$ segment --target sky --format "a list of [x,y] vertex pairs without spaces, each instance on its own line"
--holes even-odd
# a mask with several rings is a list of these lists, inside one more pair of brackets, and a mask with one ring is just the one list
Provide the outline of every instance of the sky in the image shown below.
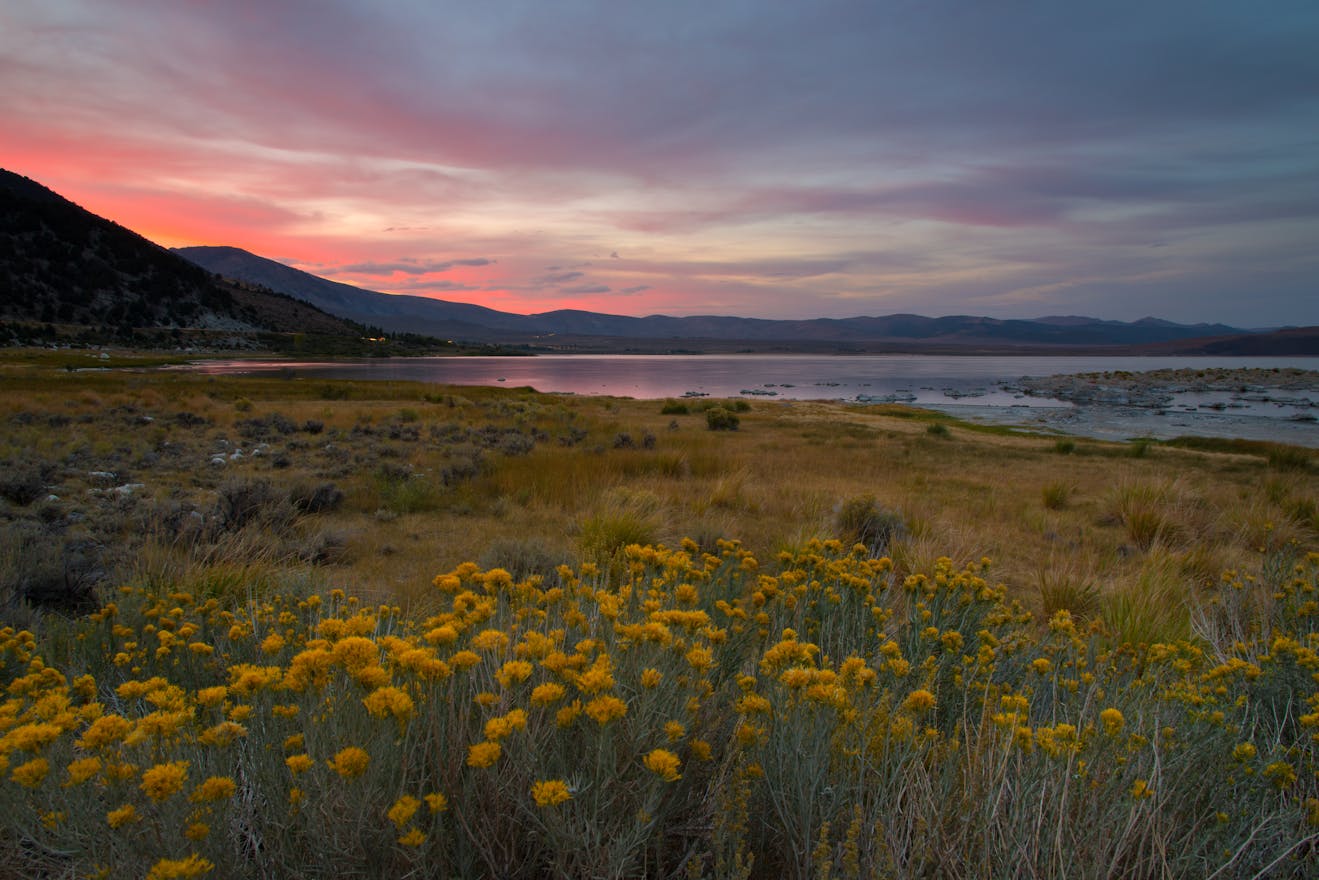
[[166,246],[230,245],[366,289],[437,297],[526,314],[571,307],[611,313],[801,318],[891,314],[1155,318],[1250,327],[1319,324],[1319,6],[1315,0],[853,0],[609,0],[260,0],[5,0],[0,5],[0,164]]

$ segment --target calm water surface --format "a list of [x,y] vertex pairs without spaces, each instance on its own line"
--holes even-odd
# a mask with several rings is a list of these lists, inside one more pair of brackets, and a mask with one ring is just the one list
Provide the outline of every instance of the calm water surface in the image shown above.
[[1000,387],[1021,377],[1114,370],[1145,371],[1168,368],[1250,367],[1319,369],[1319,358],[1210,358],[886,355],[861,356],[755,355],[559,355],[532,357],[452,357],[360,360],[344,362],[206,361],[190,368],[207,373],[230,374],[287,371],[310,378],[405,380],[447,384],[529,386],[543,392],[623,396],[648,399],[678,397],[688,393],[720,397],[757,396],[796,399],[873,400],[893,397],[922,406],[956,405],[959,401],[983,406],[1066,406],[1058,401],[1023,397]]

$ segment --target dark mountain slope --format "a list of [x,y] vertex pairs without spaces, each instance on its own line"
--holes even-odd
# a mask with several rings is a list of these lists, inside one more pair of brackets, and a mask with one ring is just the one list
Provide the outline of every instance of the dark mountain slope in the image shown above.
[[361,330],[298,299],[248,284],[223,280],[127,229],[87,211],[28,178],[0,169],[0,317],[7,320],[118,329],[121,333],[143,328],[174,328],[290,332],[359,336]]

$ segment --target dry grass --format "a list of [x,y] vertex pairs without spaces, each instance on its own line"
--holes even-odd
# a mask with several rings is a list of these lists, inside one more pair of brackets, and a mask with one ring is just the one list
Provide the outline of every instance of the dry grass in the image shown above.
[[[1021,436],[963,425],[945,437],[927,429],[948,419],[900,407],[863,407],[824,402],[755,402],[734,431],[708,431],[704,412],[666,413],[664,402],[540,395],[522,389],[454,388],[421,384],[218,378],[178,372],[78,373],[10,362],[0,400],[0,457],[53,467],[49,490],[62,498],[53,517],[81,514],[84,531],[107,504],[91,497],[90,471],[122,473],[142,485],[131,506],[189,503],[209,514],[226,479],[267,480],[280,487],[332,482],[345,496],[334,511],[299,515],[272,548],[239,550],[297,582],[312,567],[320,578],[364,595],[403,598],[422,592],[434,573],[483,556],[492,545],[540,547],[544,554],[574,561],[598,557],[625,535],[671,543],[689,535],[702,544],[733,536],[765,559],[815,537],[849,536],[838,512],[851,500],[868,499],[897,523],[887,549],[902,570],[929,569],[940,555],[960,563],[988,556],[1014,596],[1036,612],[1079,603],[1091,614],[1107,596],[1108,619],[1135,619],[1115,607],[1154,578],[1160,600],[1209,587],[1223,567],[1256,572],[1266,554],[1319,547],[1312,499],[1319,496],[1319,477],[1311,470],[1289,470],[1283,483],[1262,457],[1153,446],[1133,457],[1125,445],[1088,441],[1061,457],[1053,438]],[[9,503],[2,513],[10,524],[37,516],[32,508]],[[242,458],[211,466],[211,455],[222,449],[245,451]],[[293,425],[291,433],[269,430],[269,423]],[[196,548],[183,561],[196,566]]]

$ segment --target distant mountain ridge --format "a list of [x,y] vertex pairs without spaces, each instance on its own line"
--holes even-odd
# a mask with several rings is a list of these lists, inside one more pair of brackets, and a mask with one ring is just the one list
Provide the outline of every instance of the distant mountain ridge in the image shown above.
[[716,316],[677,317],[658,315],[637,318],[568,309],[522,316],[473,305],[415,296],[385,294],[334,282],[234,247],[186,247],[175,251],[212,272],[260,284],[307,301],[331,313],[393,332],[418,332],[471,341],[542,341],[556,337],[606,337],[616,340],[713,340],[804,344],[927,343],[953,347],[1078,347],[1139,346],[1210,337],[1249,335],[1248,331],[1221,324],[1182,325],[1150,317],[1132,323],[1073,316],[1057,316],[1031,320],[960,316],[932,318],[907,314],[839,319],[778,320]]

